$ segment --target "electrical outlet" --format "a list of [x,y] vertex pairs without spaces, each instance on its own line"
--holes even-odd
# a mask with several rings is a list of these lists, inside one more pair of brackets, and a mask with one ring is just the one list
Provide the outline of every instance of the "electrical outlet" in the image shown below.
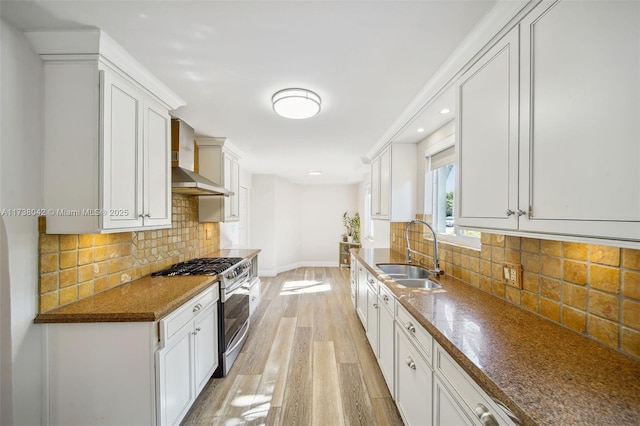
[[507,285],[518,288],[522,289],[522,265],[506,262],[502,262],[503,274],[503,280]]

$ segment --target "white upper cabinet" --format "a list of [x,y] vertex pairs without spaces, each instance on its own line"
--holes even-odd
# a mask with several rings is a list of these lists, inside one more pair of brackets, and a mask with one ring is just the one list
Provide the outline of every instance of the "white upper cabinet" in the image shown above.
[[545,2],[532,10],[525,18],[463,74],[457,85],[458,110],[457,159],[459,165],[456,222],[459,226],[565,236],[602,238],[607,240],[640,241],[640,63],[640,4],[636,2]]
[[517,210],[518,186],[517,166],[518,158],[518,31],[516,27],[492,48],[461,77],[457,90],[458,115],[456,136],[457,140],[458,169],[456,175],[459,191],[454,192],[458,198],[455,202],[458,226],[473,226],[506,229],[515,229],[518,225],[511,212]]
[[394,144],[381,152],[371,163],[371,210],[373,218],[394,221],[408,221],[414,218],[416,211],[417,189],[417,144]]
[[520,207],[528,213],[519,221],[521,230],[633,240],[640,240],[640,5],[636,2],[544,2],[521,22],[522,46],[521,58]]
[[97,30],[66,32],[34,32],[27,35],[44,62],[44,129],[44,206],[47,210],[47,233],[63,234],[120,232],[131,230],[166,228],[171,226],[170,119],[168,111],[185,104],[105,34]]
[[203,196],[199,197],[199,222],[236,222],[240,220],[239,210],[239,193],[240,189],[239,182],[240,175],[239,156],[224,146],[226,138],[196,138],[199,151],[199,174],[234,193],[228,197],[221,197]]

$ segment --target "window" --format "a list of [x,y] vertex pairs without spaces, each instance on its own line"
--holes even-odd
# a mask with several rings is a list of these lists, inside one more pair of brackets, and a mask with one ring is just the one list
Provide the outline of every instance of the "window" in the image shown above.
[[374,234],[374,229],[372,216],[371,212],[372,200],[372,196],[371,187],[372,186],[368,185],[365,190],[365,197],[364,218],[363,222],[364,228],[364,238],[369,240],[373,240]]
[[480,232],[461,229],[456,226],[455,221],[455,179],[456,167],[454,162],[455,158],[454,145],[434,154],[427,158],[429,166],[429,177],[426,182],[431,181],[433,226],[440,239],[459,242],[465,245],[479,247],[479,242]]

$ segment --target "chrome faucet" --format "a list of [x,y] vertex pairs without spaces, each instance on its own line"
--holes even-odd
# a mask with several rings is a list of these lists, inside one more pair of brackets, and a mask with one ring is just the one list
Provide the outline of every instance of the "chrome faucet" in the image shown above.
[[406,241],[407,251],[406,263],[412,263],[411,252],[420,253],[410,248],[409,235],[409,229],[412,224],[416,223],[420,223],[428,227],[433,235],[433,244],[434,268],[433,272],[439,276],[444,274],[444,271],[440,269],[439,264],[437,238],[436,233],[430,224],[424,221],[417,219],[415,219],[407,224],[405,231],[405,237]]

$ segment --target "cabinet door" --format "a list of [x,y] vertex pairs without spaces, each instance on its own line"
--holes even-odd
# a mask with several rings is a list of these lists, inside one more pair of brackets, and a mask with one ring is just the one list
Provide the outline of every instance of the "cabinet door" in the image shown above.
[[380,157],[378,157],[372,161],[371,166],[371,213],[373,218],[379,218],[381,214],[380,207]]
[[[378,326],[379,322],[378,313],[378,306],[377,291],[375,291],[367,284],[367,322],[366,335],[369,341],[371,347],[377,359],[379,353],[378,340]],[[378,284],[372,279],[376,288]]]
[[218,306],[215,302],[214,304],[198,315],[194,321],[194,366],[195,374],[196,396],[201,391],[211,377],[218,365],[218,330],[217,326],[218,310]]
[[379,163],[380,161],[380,181],[379,188],[380,192],[378,216],[381,218],[389,219],[391,179],[391,148],[387,148],[380,156]]
[[367,272],[365,268],[360,264],[358,264],[358,270],[357,293],[356,310],[359,317],[366,332],[367,328]]
[[400,328],[396,328],[396,355],[395,360],[396,376],[396,403],[406,425],[422,425],[429,424],[432,418],[432,388],[433,372]]
[[455,202],[456,225],[465,226],[487,227],[497,229],[517,229],[518,174],[518,27],[516,27],[489,50],[461,77],[457,85],[457,164]]
[[[233,191],[232,187],[231,176],[231,164],[232,162],[230,156],[225,153],[223,156],[223,172],[224,176],[223,179],[224,183],[223,184],[226,189]],[[232,218],[230,197],[223,198],[224,207],[224,211],[225,221],[229,221]]]
[[195,398],[194,369],[192,352],[193,324],[190,322],[174,336],[166,347],[156,353],[158,405],[159,425],[175,425],[179,423],[190,407]]
[[434,381],[434,398],[433,402],[434,406],[434,413],[433,426],[453,426],[472,425],[474,424],[465,414],[460,405],[448,390],[442,383],[436,374]]
[[520,207],[527,210],[531,205],[531,216],[521,218],[520,230],[622,239],[640,239],[640,120],[640,4],[636,2],[564,2],[544,2],[522,21],[521,121]]
[[379,299],[378,331],[379,341],[378,361],[379,365],[391,394],[394,395],[394,318],[391,312],[384,306],[384,301]]
[[148,99],[144,104],[144,222],[144,226],[152,226],[171,225],[171,181],[170,158],[170,117],[166,109]]
[[230,205],[230,213],[231,219],[235,221],[239,220],[239,193],[240,189],[239,182],[239,164],[237,160],[232,158],[230,166],[230,177],[231,189],[234,193],[234,195],[230,196],[228,200]]
[[101,207],[104,211],[101,228],[110,229],[140,227],[143,222],[143,180],[142,176],[143,156],[142,138],[143,134],[143,116],[142,94],[124,79],[113,72],[106,70],[100,72],[102,95],[102,134],[101,147],[102,177],[101,188],[103,188]]

